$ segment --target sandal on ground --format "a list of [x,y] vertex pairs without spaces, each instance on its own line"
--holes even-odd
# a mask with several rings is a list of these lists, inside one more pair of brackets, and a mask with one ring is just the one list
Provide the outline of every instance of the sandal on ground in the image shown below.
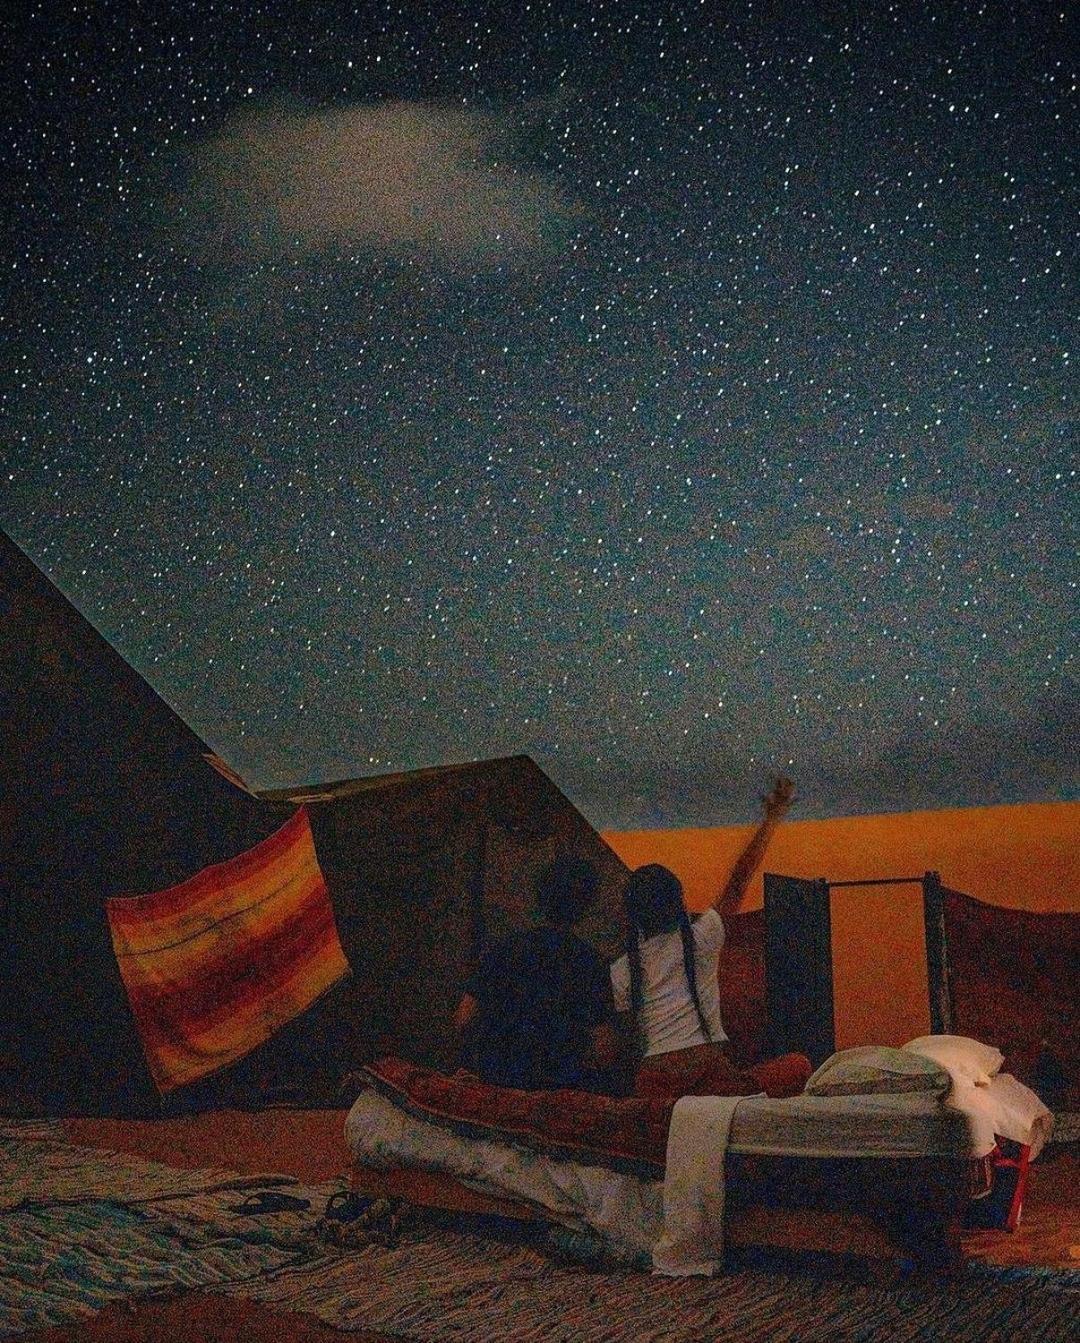
[[323,1217],[323,1222],[334,1223],[348,1223],[365,1213],[375,1201],[374,1199],[348,1190],[341,1190],[332,1194],[326,1205]]
[[291,1211],[302,1211],[310,1208],[310,1200],[296,1196],[274,1191],[255,1191],[239,1204],[231,1206],[229,1210],[234,1214],[252,1216]]

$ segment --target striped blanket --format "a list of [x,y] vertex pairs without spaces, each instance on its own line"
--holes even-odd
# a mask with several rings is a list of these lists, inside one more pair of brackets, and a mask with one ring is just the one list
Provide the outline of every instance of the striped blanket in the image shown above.
[[114,949],[152,1076],[162,1094],[220,1069],[244,1056],[317,999],[350,970],[338,937],[327,887],[318,863],[306,809],[300,809],[278,832],[244,854],[206,869],[182,884],[150,894],[109,899],[106,906]]

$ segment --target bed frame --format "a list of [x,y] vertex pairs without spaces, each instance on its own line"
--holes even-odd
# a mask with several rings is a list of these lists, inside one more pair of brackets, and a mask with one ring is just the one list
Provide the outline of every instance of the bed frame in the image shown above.
[[[960,1230],[982,1165],[961,1159],[932,1161],[750,1156],[728,1153],[724,1241],[733,1267],[790,1262],[819,1265],[822,1270],[888,1280],[904,1270],[905,1259],[926,1271],[949,1273],[961,1268]],[[350,1189],[371,1197],[399,1198],[418,1206],[539,1224],[545,1216],[533,1206],[475,1190],[453,1176],[399,1165],[390,1169],[353,1164],[350,1174]]]

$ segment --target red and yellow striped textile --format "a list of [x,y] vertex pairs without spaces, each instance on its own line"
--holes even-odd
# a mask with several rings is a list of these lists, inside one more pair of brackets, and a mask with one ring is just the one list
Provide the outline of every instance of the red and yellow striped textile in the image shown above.
[[318,865],[308,814],[302,807],[281,829],[249,851],[205,870],[183,883],[148,895],[112,898],[105,903],[114,949],[153,1079],[163,1094],[235,1062],[306,1008],[350,970],[339,940],[325,879]]

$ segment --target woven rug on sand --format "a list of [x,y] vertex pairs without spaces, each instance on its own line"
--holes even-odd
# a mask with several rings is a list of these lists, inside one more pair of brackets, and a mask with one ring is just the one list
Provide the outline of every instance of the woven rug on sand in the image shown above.
[[0,1213],[21,1207],[83,1202],[94,1198],[133,1204],[165,1197],[177,1197],[215,1189],[237,1190],[296,1185],[294,1177],[280,1175],[246,1176],[220,1169],[180,1169],[127,1154],[37,1138],[29,1140],[0,1132]]
[[501,1245],[444,1230],[436,1236],[408,1235],[391,1249],[374,1245],[344,1254],[324,1254],[242,1285],[225,1285],[219,1290],[280,1308],[307,1312],[343,1330],[371,1329],[429,1343],[699,1343],[714,1339],[740,1343],[824,1343],[835,1340],[887,1340],[891,1343],[1001,1341],[1032,1343],[1058,1343],[1080,1335],[1080,1272],[1047,1276],[1033,1289],[1031,1281],[1000,1281],[983,1273],[954,1282],[915,1280],[887,1288],[803,1276],[742,1272],[712,1278],[669,1279],[638,1272],[610,1273],[560,1267],[528,1247]]
[[68,1142],[63,1121],[53,1118],[40,1118],[32,1119],[4,1116],[0,1116],[0,1139],[62,1143]]
[[80,1204],[25,1208],[0,1216],[0,1336],[32,1328],[67,1323],[92,1315],[111,1301],[168,1290],[215,1287],[259,1276],[297,1260],[297,1252],[270,1242],[266,1237],[255,1244],[238,1234],[222,1235],[219,1229],[188,1222],[179,1235],[175,1224],[132,1208],[106,1202],[92,1201]]
[[[307,1188],[288,1176],[253,1177],[212,1169],[180,1170],[122,1153],[9,1139],[0,1146],[0,1228],[0,1337],[35,1327],[76,1322],[116,1300],[192,1288],[207,1290],[251,1280],[320,1252],[315,1227],[337,1182]],[[240,1212],[250,1191],[279,1191],[284,1185],[290,1194],[307,1200],[308,1208],[256,1214]]]
[[[243,1177],[221,1170],[179,1170],[132,1156],[10,1137],[0,1141],[0,1334],[76,1320],[117,1299],[186,1288],[216,1291],[311,1315],[344,1330],[377,1330],[421,1343],[703,1343],[823,1343],[827,1340],[964,1343],[989,1340],[1053,1343],[1080,1336],[1080,1272],[1001,1275],[979,1270],[954,1283],[911,1280],[890,1288],[773,1272],[738,1272],[711,1279],[665,1279],[645,1273],[562,1267],[531,1247],[426,1224],[404,1230],[394,1244],[328,1250],[315,1233],[334,1183],[306,1188],[288,1176]],[[278,1186],[309,1201],[306,1209],[252,1217],[235,1211],[249,1189]]]

